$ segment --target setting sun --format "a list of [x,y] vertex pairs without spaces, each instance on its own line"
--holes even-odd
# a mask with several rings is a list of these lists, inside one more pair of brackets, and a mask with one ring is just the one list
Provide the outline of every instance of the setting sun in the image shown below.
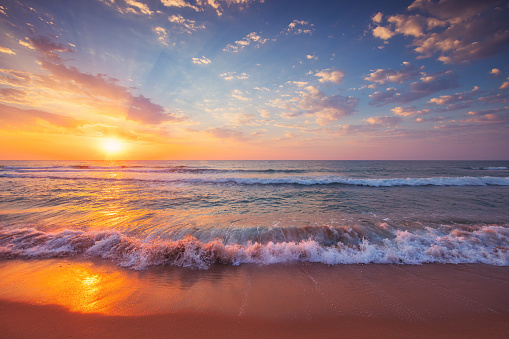
[[109,154],[113,154],[121,152],[124,148],[124,146],[120,140],[112,138],[108,138],[110,139],[105,139],[102,144],[102,148]]

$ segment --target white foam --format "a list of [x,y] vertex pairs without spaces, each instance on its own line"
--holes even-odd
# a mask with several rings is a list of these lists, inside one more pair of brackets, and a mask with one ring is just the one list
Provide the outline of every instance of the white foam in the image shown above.
[[[268,242],[264,244],[253,242],[242,244],[225,244],[219,239],[208,242],[202,242],[190,236],[177,240],[152,240],[129,237],[113,231],[76,231],[68,230],[52,233],[48,233],[30,229],[0,230],[0,258],[39,258],[73,256],[79,255],[104,258],[113,261],[122,266],[137,269],[142,269],[155,265],[171,265],[203,269],[217,263],[235,265],[247,263],[262,264],[305,262],[314,262],[332,265],[340,264],[377,263],[413,264],[434,263],[483,263],[492,265],[509,266],[509,228],[502,226],[480,226],[475,228],[463,227],[443,226],[416,231],[391,229],[391,235],[376,242],[363,239],[355,244],[345,244],[340,242],[332,246],[326,246],[311,238],[297,242]],[[380,227],[387,229],[386,225]]]

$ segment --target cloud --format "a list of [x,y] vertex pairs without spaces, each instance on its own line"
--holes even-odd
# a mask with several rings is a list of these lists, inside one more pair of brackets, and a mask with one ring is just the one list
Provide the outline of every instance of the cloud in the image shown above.
[[500,89],[505,89],[509,88],[509,76],[506,80],[508,81],[503,82],[499,88]]
[[420,73],[418,68],[408,62],[403,62],[403,68],[399,70],[387,69],[378,69],[374,71],[364,78],[365,80],[381,84],[390,83],[398,83],[400,84],[417,77]]
[[234,129],[226,127],[214,127],[216,128],[211,128],[205,131],[214,137],[220,139],[231,139],[237,141],[244,141],[245,137],[243,132],[236,129]]
[[[248,79],[249,77],[246,73],[242,73],[238,74],[235,72],[228,72],[220,74],[220,78],[221,77],[225,80],[229,81],[230,80],[235,80],[233,79],[241,80]],[[256,87],[255,89],[257,89]]]
[[[421,0],[416,0],[408,8],[409,13],[420,12],[416,14],[397,14],[387,17],[387,26],[378,26],[372,30],[373,36],[387,41],[396,34],[401,34],[412,39],[411,45],[421,58],[431,57],[438,54],[437,59],[445,63],[458,63],[480,59],[503,52],[508,49],[509,35],[509,24],[507,20],[509,6],[498,6],[505,1],[499,0],[478,1],[474,0],[443,0],[439,1]],[[379,22],[375,22],[381,25],[382,18]]]
[[168,46],[169,44],[168,35],[166,29],[162,27],[156,27],[152,30],[157,34],[158,38],[158,41],[163,45]]
[[313,55],[306,55],[306,58],[310,60],[318,60],[318,57]]
[[399,116],[379,116],[375,117],[371,117],[364,120],[366,121],[372,125],[391,126],[395,126],[401,123],[404,119]]
[[59,61],[61,59],[57,53],[63,52],[73,53],[75,52],[66,45],[54,42],[50,37],[43,35],[38,35],[38,36],[27,38],[28,42],[26,41],[19,40],[19,43],[26,47],[30,48],[35,50],[46,57],[55,61]]
[[379,38],[383,40],[387,40],[393,37],[396,33],[391,31],[389,28],[381,26],[378,26],[373,29],[372,28],[372,32],[373,36]]
[[122,14],[128,14],[145,15],[149,16],[154,13],[148,6],[148,5],[140,1],[130,0],[98,0],[101,2],[113,8]]
[[473,102],[472,98],[479,94],[479,87],[475,86],[471,91],[467,92],[458,93],[451,95],[442,95],[436,98],[432,98],[427,102],[429,103],[441,106],[445,106],[447,105],[451,106],[452,104],[461,103],[469,105]]
[[7,86],[2,92],[3,98],[27,106],[50,102],[52,106],[59,104],[67,108],[74,105],[80,110],[88,109],[89,113],[96,111],[98,115],[117,117],[123,117],[129,120],[152,125],[168,122],[181,122],[185,117],[174,114],[142,95],[133,95],[130,88],[119,85],[117,80],[102,74],[93,75],[81,72],[76,68],[65,66],[56,52],[71,52],[65,45],[54,43],[45,36],[39,36],[31,39],[34,47],[41,55],[47,57],[37,61],[46,74],[37,74],[6,69],[0,70],[0,84]]
[[376,92],[370,95],[371,100],[370,105],[377,106],[381,106],[390,103],[404,104],[427,96],[446,89],[451,89],[457,87],[457,76],[451,71],[444,72],[439,72],[432,75],[423,75],[419,82],[414,82],[409,85],[407,91],[401,91],[394,88],[389,88],[385,91]]
[[391,109],[396,115],[401,116],[407,117],[408,116],[419,116],[431,113],[429,109],[425,109],[419,110],[414,106],[409,106],[407,107],[396,107],[392,109]]
[[195,64],[209,64],[212,62],[209,59],[203,56],[200,58],[192,58],[192,62]]
[[502,73],[501,72],[498,68],[493,68],[490,72],[490,74],[492,74],[496,76],[498,76]]
[[301,21],[297,20],[293,20],[288,26],[286,30],[280,33],[293,34],[311,34],[314,30],[314,25],[306,21],[301,20]]
[[315,76],[320,77],[319,82],[325,83],[326,82],[330,82],[334,83],[339,84],[341,83],[344,76],[344,72],[336,70],[330,69],[325,69],[315,74]]
[[0,46],[0,53],[10,54],[15,55],[16,53],[10,49],[9,48]]
[[[356,111],[356,107],[360,99],[353,97],[346,97],[339,95],[335,95],[327,96],[315,86],[309,86],[305,88],[306,92],[302,92],[301,97],[291,99],[298,104],[298,108],[308,115],[316,117],[316,121],[321,125],[325,125],[338,120],[343,117],[354,114]],[[300,115],[299,112],[294,112],[294,116]]]
[[478,101],[484,103],[491,104],[504,103],[508,103],[509,101],[509,93],[501,94],[502,93],[499,93],[491,95],[484,97],[482,97],[478,98]]
[[372,21],[375,23],[380,24],[382,22],[383,14],[380,12],[376,13],[376,14],[372,16]]
[[509,124],[509,107],[502,108],[492,109],[487,110],[475,111],[468,111],[468,115],[474,117],[471,119],[467,119],[466,122],[477,122],[498,123]]
[[179,27],[185,32],[190,33],[199,29],[205,29],[205,25],[196,25],[196,21],[188,19],[185,19],[182,15],[178,14],[179,15],[173,15],[169,17],[168,18],[169,21],[176,24]]
[[243,39],[236,41],[235,40],[235,44],[228,44],[223,50],[223,51],[232,52],[238,52],[247,46],[248,46],[252,44],[257,48],[267,42],[270,39],[263,39],[258,33],[254,32],[247,34]]
[[193,9],[196,11],[200,11],[200,8],[189,3],[183,0],[161,0],[161,2],[164,6],[169,7],[177,7],[181,8],[188,7]]
[[38,127],[43,128],[42,123],[48,123],[54,127],[65,128],[76,128],[85,124],[86,122],[67,116],[50,113],[40,110],[30,110],[22,109],[6,105],[0,103],[0,120],[4,129],[6,127],[23,128],[30,127],[34,128]]
[[245,97],[243,92],[237,89],[234,89],[232,92],[232,97],[238,100],[243,101],[249,101],[252,99]]

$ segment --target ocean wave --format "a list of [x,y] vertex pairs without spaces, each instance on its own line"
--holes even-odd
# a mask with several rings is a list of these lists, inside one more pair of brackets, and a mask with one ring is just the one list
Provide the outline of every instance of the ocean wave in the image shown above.
[[110,172],[122,172],[145,173],[179,173],[184,174],[188,173],[193,174],[220,173],[264,173],[268,174],[279,173],[304,173],[308,172],[307,170],[295,169],[227,169],[205,168],[182,166],[158,166],[154,167],[136,166],[101,166],[79,165],[73,165],[71,166],[58,166],[36,167],[18,167],[6,166],[0,167],[0,170],[7,171],[11,171],[21,173],[48,173],[65,173]]
[[509,186],[509,177],[496,177],[492,176],[472,177],[467,176],[459,177],[441,177],[419,178],[357,178],[337,176],[315,176],[311,177],[299,176],[289,176],[273,178],[253,177],[204,177],[158,178],[141,177],[119,178],[95,177],[78,176],[72,177],[53,175],[33,175],[22,173],[10,174],[12,173],[2,173],[0,178],[13,178],[42,179],[87,180],[128,181],[143,181],[177,183],[204,184],[227,184],[250,185],[283,185],[287,184],[311,186],[312,185],[348,185],[374,187],[417,186],[485,186],[489,185],[496,186]]
[[477,170],[508,170],[509,168],[509,167],[504,166],[501,166],[497,167],[473,167],[470,169]]
[[190,235],[178,240],[141,239],[124,235],[114,231],[88,231],[66,230],[52,233],[29,229],[0,230],[0,258],[44,258],[78,256],[103,258],[114,262],[121,266],[136,269],[143,269],[157,265],[168,265],[202,269],[206,269],[215,264],[235,265],[246,264],[263,264],[311,262],[333,265],[342,264],[361,264],[379,263],[388,264],[463,263],[481,263],[502,266],[509,266],[509,228],[501,226],[482,226],[475,229],[449,227],[429,228],[419,231],[393,230],[391,238],[384,238],[376,242],[363,239],[356,244],[346,244],[341,242],[327,246],[312,238],[296,242],[268,242],[264,244],[256,242],[248,242],[244,244],[226,244],[220,239],[207,242],[202,242]]

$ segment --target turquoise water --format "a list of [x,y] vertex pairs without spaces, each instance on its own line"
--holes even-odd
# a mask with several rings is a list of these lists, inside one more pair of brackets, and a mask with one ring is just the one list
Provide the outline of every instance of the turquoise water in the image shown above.
[[205,268],[213,264],[271,263],[309,261],[331,264],[380,262],[410,264],[429,262],[482,262],[497,265],[509,265],[508,243],[509,233],[509,161],[129,161],[115,162],[93,161],[2,161],[0,167],[0,256],[7,258],[30,257],[79,256],[102,257],[128,267],[143,268],[153,265],[176,265]]

